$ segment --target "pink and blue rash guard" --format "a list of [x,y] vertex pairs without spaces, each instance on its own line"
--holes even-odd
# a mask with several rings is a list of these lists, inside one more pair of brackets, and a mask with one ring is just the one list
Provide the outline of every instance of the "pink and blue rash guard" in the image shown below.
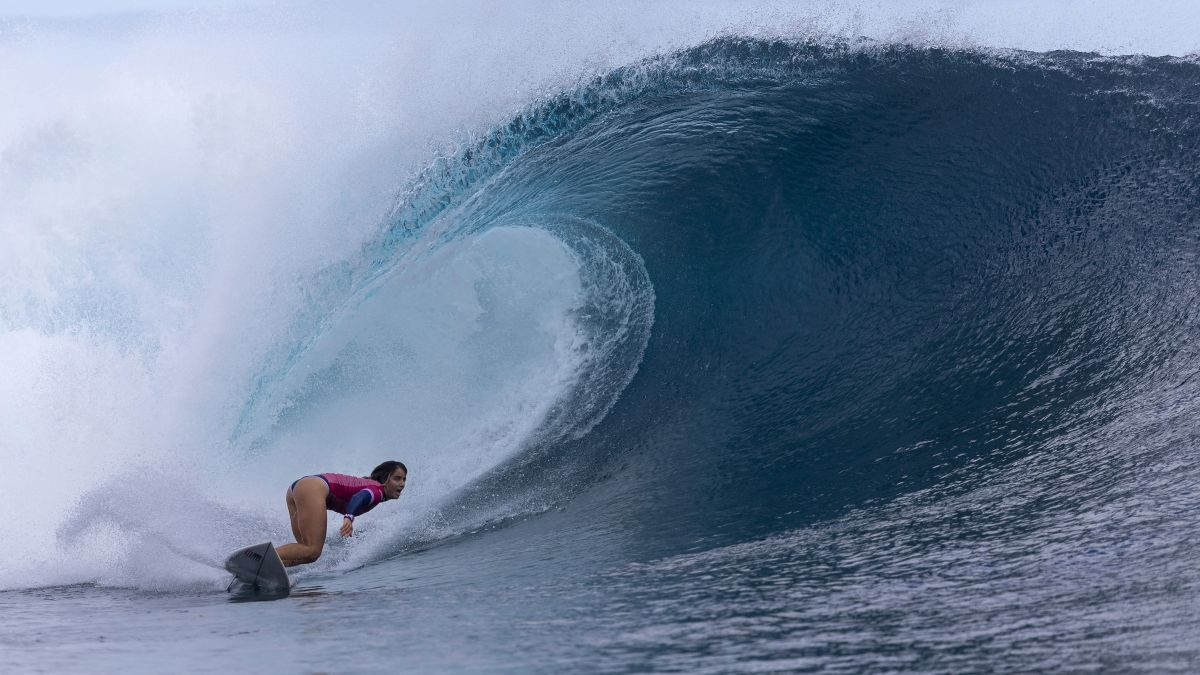
[[382,485],[375,480],[336,473],[316,474],[330,486],[326,502],[327,509],[346,515],[353,518],[369,511],[385,499]]

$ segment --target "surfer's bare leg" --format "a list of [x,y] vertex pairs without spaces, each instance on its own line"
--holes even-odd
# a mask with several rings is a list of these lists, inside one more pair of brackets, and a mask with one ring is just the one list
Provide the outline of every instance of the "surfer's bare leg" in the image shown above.
[[291,527],[294,539],[298,542],[300,541],[300,532],[298,523],[297,510],[296,504],[292,492],[289,486],[286,495],[286,503],[288,508]]
[[292,566],[314,562],[320,557],[326,537],[327,520],[325,503],[329,488],[325,481],[316,477],[306,477],[298,482],[292,490],[291,497],[296,509],[293,529],[297,537],[297,543],[278,547],[277,552],[285,566]]

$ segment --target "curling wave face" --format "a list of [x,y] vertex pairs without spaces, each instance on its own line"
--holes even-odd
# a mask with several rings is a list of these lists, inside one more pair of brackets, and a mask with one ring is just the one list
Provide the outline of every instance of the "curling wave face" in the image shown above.
[[[659,654],[662,667],[711,667],[714,651],[733,663],[802,664],[811,657],[852,670],[898,664],[968,670],[1003,661],[1019,670],[1066,663],[1167,668],[1194,660],[1196,651],[1179,648],[1197,628],[1193,542],[1200,520],[1188,504],[1200,481],[1194,460],[1198,316],[1200,68],[1193,59],[987,52],[725,39],[603,77],[517,119],[429,180],[450,194],[487,176],[479,213],[565,212],[601,223],[640,254],[655,291],[654,329],[637,375],[605,419],[582,437],[559,442],[549,458],[493,473],[463,498],[476,510],[523,493],[553,494],[564,485],[582,494],[556,523],[596,558],[634,561],[597,581],[591,634],[613,635],[593,647],[614,657]],[[958,646],[929,661],[915,645],[945,646]],[[397,227],[422,218],[402,210]]]
[[[1185,59],[1100,58],[1077,54],[986,53],[859,44],[813,44],[727,39],[617,71],[537,107],[431,171],[406,199],[379,247],[451,212],[456,222],[498,222],[515,214],[565,213],[595,222],[625,241],[641,256],[655,291],[654,331],[638,376],[606,419],[585,436],[558,444],[554,452],[582,478],[618,461],[627,468],[610,487],[614,511],[634,509],[649,551],[669,551],[701,537],[714,543],[788,530],[872,503],[935,490],[969,491],[1018,465],[1052,459],[1041,489],[1078,509],[1094,492],[1055,483],[1070,466],[1110,466],[1113,490],[1145,452],[1166,452],[1160,443],[1111,443],[1152,422],[1137,411],[1151,407],[1186,417],[1194,324],[1196,64]],[[520,487],[540,486],[537,475],[521,474]],[[517,475],[501,473],[494,480],[510,487]]]
[[513,513],[531,504],[561,505],[548,535],[531,525],[491,536],[487,551],[518,571],[530,545],[567,549],[605,571],[551,592],[592,603],[576,630],[616,663],[700,669],[720,662],[796,668],[815,659],[831,667],[980,669],[999,662],[1026,671],[1067,664],[1168,668],[1195,659],[1187,638],[1197,630],[1192,542],[1200,521],[1188,504],[1200,480],[1194,460],[1200,200],[1199,66],[1192,59],[1107,58],[1071,53],[1034,54],[726,39],[611,73],[535,108],[427,174],[369,255],[440,220],[482,224],[563,214],[596,224],[635,250],[653,287],[653,328],[637,373],[603,417],[486,473],[438,513],[441,522]]

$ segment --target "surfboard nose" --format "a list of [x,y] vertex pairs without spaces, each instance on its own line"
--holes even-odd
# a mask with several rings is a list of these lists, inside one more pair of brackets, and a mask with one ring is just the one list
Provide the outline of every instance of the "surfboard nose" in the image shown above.
[[283,565],[271,542],[265,542],[236,551],[227,558],[224,564],[225,569],[234,575],[237,580],[262,590],[271,591],[280,591],[290,588],[290,581]]

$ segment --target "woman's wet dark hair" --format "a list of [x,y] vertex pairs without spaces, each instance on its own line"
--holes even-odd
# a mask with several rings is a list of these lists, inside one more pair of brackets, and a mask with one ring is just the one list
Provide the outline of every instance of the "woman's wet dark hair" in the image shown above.
[[384,483],[397,467],[403,469],[407,475],[407,468],[402,462],[396,461],[385,461],[376,467],[371,473],[369,477],[379,483]]

